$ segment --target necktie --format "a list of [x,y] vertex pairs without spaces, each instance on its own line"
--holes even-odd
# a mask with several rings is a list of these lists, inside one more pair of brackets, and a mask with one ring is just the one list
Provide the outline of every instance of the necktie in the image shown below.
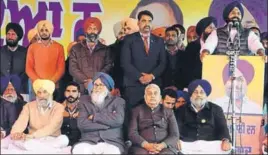
[[144,37],[143,38],[144,44],[146,53],[148,56],[149,52],[149,48],[148,41],[148,37],[146,36]]

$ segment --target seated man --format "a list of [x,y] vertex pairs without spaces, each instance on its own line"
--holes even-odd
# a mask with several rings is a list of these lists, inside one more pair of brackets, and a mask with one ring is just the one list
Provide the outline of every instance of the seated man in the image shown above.
[[162,99],[162,103],[164,106],[164,107],[168,108],[173,109],[175,105],[177,97],[177,94],[175,90],[171,89],[164,89]]
[[[56,153],[60,151],[60,148],[64,147],[68,145],[68,140],[67,136],[61,135],[60,129],[62,124],[63,118],[64,107],[60,104],[54,101],[53,100],[52,95],[55,89],[55,85],[52,81],[48,80],[44,80],[36,79],[33,84],[33,88],[36,94],[36,100],[28,103],[24,106],[22,111],[14,125],[12,126],[11,133],[10,137],[6,137],[4,143],[1,144],[1,153],[25,153],[25,151],[28,153]],[[23,132],[27,127],[28,124],[29,134],[24,134]]]
[[[7,101],[1,97],[0,100],[0,120],[1,136],[1,145],[2,143],[2,139],[3,139],[10,134],[10,131],[12,126],[15,122],[17,118],[16,115],[16,110],[15,105]],[[2,144],[1,147],[2,149]]]
[[145,89],[145,96],[144,94],[145,103],[133,109],[129,127],[129,138],[133,144],[131,148],[129,153],[136,154],[177,154],[177,143],[179,139],[179,132],[174,114],[172,109],[165,108],[162,104],[158,104],[161,102],[161,98],[160,89],[157,85],[153,84],[149,84]]
[[81,137],[81,135],[80,131],[77,126],[77,118],[79,113],[78,106],[77,106],[79,101],[80,93],[80,87],[78,83],[74,82],[69,82],[66,87],[64,94],[65,98],[65,100],[63,103],[65,109],[63,117],[63,124],[61,128],[62,135],[63,134],[64,134],[68,136],[69,140],[69,145],[71,145],[71,146],[78,142]]
[[120,154],[124,153],[124,148],[123,131],[122,129],[124,120],[125,112],[125,102],[122,98],[115,96],[111,96],[110,92],[114,87],[114,82],[112,78],[108,75],[104,73],[100,72],[95,75],[92,81],[89,85],[88,91],[91,92],[91,95],[85,95],[81,97],[78,106],[79,111],[78,122],[78,127],[81,132],[81,137],[80,142],[74,145],[72,151],[73,154]]
[[17,120],[19,115],[22,110],[23,106],[27,103],[24,100],[19,97],[20,95],[21,84],[21,80],[19,76],[15,75],[10,75],[12,76],[2,76],[1,79],[1,94],[4,99],[14,104],[16,109],[15,115]]
[[[180,138],[182,142],[182,153],[186,153],[189,149],[193,151],[204,151],[203,153],[207,151],[212,151],[210,153],[224,153],[220,150],[226,151],[230,150],[231,146],[229,142],[230,137],[225,118],[222,108],[217,105],[210,102],[207,99],[211,92],[211,86],[209,82],[205,80],[195,80],[189,84],[188,89],[189,94],[190,98],[190,104],[185,104],[179,108],[176,112],[176,116],[180,132]],[[198,141],[198,145],[201,139],[202,143],[196,147],[197,144],[191,143],[183,143],[186,142],[194,142]],[[218,143],[217,147],[213,147],[212,144],[215,144]],[[215,143],[207,142],[205,141],[215,141]],[[192,146],[186,144],[193,144]]]

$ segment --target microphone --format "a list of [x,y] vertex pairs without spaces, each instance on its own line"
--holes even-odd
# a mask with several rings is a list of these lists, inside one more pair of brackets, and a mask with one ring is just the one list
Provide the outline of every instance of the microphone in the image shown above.
[[229,22],[228,25],[228,32],[230,32],[233,26],[233,22]]
[[238,21],[234,21],[233,26],[234,24],[234,27],[238,28],[240,24]]

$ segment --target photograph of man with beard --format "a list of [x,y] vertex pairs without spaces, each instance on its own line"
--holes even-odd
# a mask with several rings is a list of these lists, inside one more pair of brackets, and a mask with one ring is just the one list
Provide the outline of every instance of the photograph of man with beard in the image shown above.
[[63,123],[61,129],[61,133],[69,137],[69,145],[71,146],[76,143],[78,142],[81,137],[81,135],[80,131],[77,126],[77,118],[79,114],[78,105],[80,94],[80,87],[78,83],[74,82],[69,82],[66,86],[64,94],[65,100],[63,103],[63,105],[65,108],[65,110],[63,114]]
[[[260,103],[254,103],[256,102],[250,100],[247,96],[247,90],[248,86],[251,82],[253,80],[254,76],[255,73],[254,68],[248,61],[242,60],[238,60],[237,65],[236,75],[237,75],[236,81],[235,94],[236,94],[235,99],[235,109],[236,113],[249,114],[262,114],[262,108]],[[215,100],[215,103],[222,107],[224,112],[227,113],[232,113],[232,105],[230,104],[231,86],[231,80],[229,74],[229,66],[228,64],[224,67],[222,76],[223,78],[223,83],[225,86],[225,92],[226,96],[219,98]]]
[[[225,26],[213,31],[201,48],[201,62],[205,56],[209,54],[220,55],[225,55],[228,50],[227,43],[229,36],[229,32],[232,43],[238,36],[237,34],[239,30],[240,38],[240,50],[239,55],[258,55],[263,56],[265,55],[263,46],[262,45],[258,36],[252,31],[248,29],[244,28],[243,28],[241,23],[244,13],[243,7],[242,6],[240,2],[236,1],[234,1],[226,6],[224,9],[223,13],[223,17],[226,23],[226,25]],[[232,27],[230,27],[230,23],[231,23]]]
[[21,26],[19,24],[15,23],[8,23],[6,27],[6,45],[2,47],[0,47],[1,69],[1,76],[9,76],[15,74],[19,76],[21,81],[22,81],[22,87],[18,91],[22,93],[23,94],[27,94],[28,92],[28,77],[26,74],[25,69],[26,59],[27,49],[19,44],[19,41],[22,39],[23,35],[23,30]]
[[99,36],[102,30],[102,24],[100,20],[98,18],[94,17],[88,17],[84,22],[83,29],[86,37],[83,41],[76,44],[71,48],[69,59],[69,70],[75,81],[80,84],[80,89],[81,94],[87,94],[87,88],[89,83],[92,82],[92,79],[98,71],[99,72],[110,73],[113,65],[113,60],[111,56],[110,48],[99,41]]
[[125,150],[123,135],[123,125],[125,113],[125,102],[121,97],[111,95],[111,90],[114,89],[114,82],[111,76],[105,73],[98,72],[93,78],[89,85],[89,92],[91,92],[91,95],[83,95],[79,100],[78,106],[79,114],[77,119],[78,127],[81,132],[81,137],[80,141],[73,146],[72,150],[72,154],[123,154]]

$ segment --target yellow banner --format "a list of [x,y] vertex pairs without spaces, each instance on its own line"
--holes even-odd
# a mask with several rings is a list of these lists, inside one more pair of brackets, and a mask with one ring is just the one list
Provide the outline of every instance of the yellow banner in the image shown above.
[[[254,56],[240,56],[237,62],[236,77],[236,83],[234,87],[235,95],[235,108],[236,116],[242,118],[237,121],[236,130],[236,142],[237,140],[236,149],[237,153],[244,154],[255,154],[259,153],[260,143],[259,137],[262,115],[263,100],[264,76],[264,61],[262,57]],[[203,67],[203,71],[202,78],[207,80],[211,83],[212,87],[212,92],[210,96],[209,95],[209,100],[218,105],[222,107],[225,113],[227,120],[228,127],[231,135],[232,123],[231,124],[232,109],[232,105],[230,100],[231,86],[232,86],[229,71],[229,60],[227,56],[207,56],[204,60]]]

